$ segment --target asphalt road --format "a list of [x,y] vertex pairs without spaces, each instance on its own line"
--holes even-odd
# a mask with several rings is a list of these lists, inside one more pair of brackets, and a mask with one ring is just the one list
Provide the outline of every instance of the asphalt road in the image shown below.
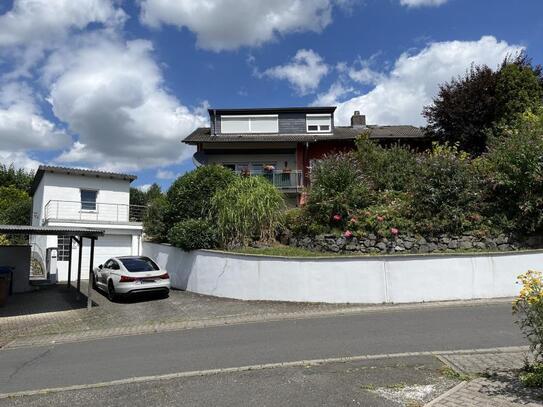
[[499,304],[444,308],[431,308],[387,311],[352,315],[238,325],[108,339],[31,348],[25,348],[0,351],[0,393],[101,382],[132,377],[187,371],[331,357],[441,350],[484,348],[524,345],[524,341],[512,318],[510,304]]

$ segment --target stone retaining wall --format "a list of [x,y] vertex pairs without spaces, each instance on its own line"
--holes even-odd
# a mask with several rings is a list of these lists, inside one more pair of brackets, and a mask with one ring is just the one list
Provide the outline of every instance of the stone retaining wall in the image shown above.
[[327,252],[361,254],[380,254],[409,253],[418,254],[474,250],[487,251],[512,251],[527,245],[521,245],[504,234],[494,238],[479,238],[471,235],[453,236],[442,235],[438,237],[427,238],[418,236],[410,235],[399,236],[393,239],[381,238],[371,234],[363,238],[348,238],[331,234],[324,234],[313,237],[283,237],[283,242],[291,246],[319,252]]

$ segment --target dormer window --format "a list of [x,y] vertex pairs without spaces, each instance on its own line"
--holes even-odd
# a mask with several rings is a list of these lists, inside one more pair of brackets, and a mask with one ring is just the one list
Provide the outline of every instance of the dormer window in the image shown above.
[[221,115],[221,133],[230,134],[261,133],[278,133],[279,129],[278,122],[278,115]]
[[306,128],[307,132],[331,132],[331,114],[306,114]]

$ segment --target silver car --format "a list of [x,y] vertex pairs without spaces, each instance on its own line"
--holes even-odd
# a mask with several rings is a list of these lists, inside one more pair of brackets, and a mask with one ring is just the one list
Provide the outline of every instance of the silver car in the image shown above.
[[167,271],[162,269],[153,261],[149,258],[144,256],[123,256],[110,258],[103,264],[95,268],[91,277],[93,288],[106,291],[110,300],[114,301],[120,296],[146,292],[161,292],[166,295],[169,291],[170,287],[170,279]]

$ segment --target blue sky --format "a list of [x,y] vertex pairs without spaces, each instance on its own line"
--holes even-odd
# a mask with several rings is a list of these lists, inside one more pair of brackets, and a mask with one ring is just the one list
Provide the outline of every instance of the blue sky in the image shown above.
[[535,63],[543,63],[543,2],[539,0],[510,1],[500,0],[207,0],[203,3],[196,0],[0,0],[0,162],[33,169],[41,163],[131,172],[140,176],[135,184],[141,186],[157,181],[166,188],[174,177],[192,168],[192,149],[179,141],[195,128],[207,124],[207,107],[235,107],[337,105],[336,121],[346,123],[354,109],[366,113],[369,123],[425,125],[420,112],[436,93],[439,84],[461,74],[473,63],[495,67],[505,56],[525,49]]

